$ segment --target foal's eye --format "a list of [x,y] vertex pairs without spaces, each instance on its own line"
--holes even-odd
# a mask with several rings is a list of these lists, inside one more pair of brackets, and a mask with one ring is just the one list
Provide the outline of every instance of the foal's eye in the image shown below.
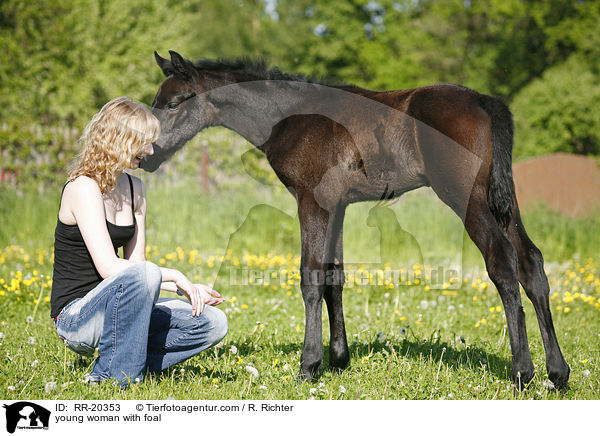
[[173,110],[177,109],[179,105],[179,103],[176,103],[172,102],[174,103],[169,103],[167,107],[169,108],[167,109]]

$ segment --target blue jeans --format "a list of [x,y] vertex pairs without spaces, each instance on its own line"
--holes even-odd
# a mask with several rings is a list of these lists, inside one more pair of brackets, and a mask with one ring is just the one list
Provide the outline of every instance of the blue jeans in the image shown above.
[[82,355],[92,355],[97,347],[100,355],[94,363],[89,378],[92,382],[115,378],[123,388],[133,381],[140,381],[147,370],[152,373],[158,372],[187,359],[222,340],[228,329],[227,319],[223,311],[207,305],[200,316],[193,317],[190,302],[176,298],[159,298],[161,279],[160,268],[151,262],[139,262],[104,280],[83,297],[72,301],[62,309],[55,322],[57,333],[70,349]]

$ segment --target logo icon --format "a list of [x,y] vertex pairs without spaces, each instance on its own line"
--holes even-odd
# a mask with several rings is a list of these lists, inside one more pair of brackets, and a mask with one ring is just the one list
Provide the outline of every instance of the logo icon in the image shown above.
[[16,428],[23,429],[48,429],[51,412],[43,407],[31,402],[21,401],[23,402],[17,402],[10,405],[2,405],[6,410],[6,426],[8,433],[14,433]]

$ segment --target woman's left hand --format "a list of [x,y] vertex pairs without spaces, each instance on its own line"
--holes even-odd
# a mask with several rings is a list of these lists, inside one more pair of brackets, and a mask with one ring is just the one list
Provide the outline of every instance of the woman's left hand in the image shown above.
[[202,284],[193,284],[199,291],[205,305],[215,306],[221,304],[224,300],[224,299],[219,292],[213,289],[206,285]]

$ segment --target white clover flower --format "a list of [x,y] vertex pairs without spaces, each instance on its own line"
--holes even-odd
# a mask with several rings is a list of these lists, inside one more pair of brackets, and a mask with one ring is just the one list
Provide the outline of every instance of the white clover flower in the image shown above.
[[0,340],[5,338],[5,337],[4,333],[0,332]]
[[422,300],[420,303],[420,308],[424,310],[426,310],[429,306],[429,302],[426,300]]
[[33,317],[31,316],[27,316],[26,318],[26,322],[29,324],[33,322]]
[[544,386],[550,389],[554,389],[555,386],[554,386],[553,382],[549,380],[545,380],[543,383]]
[[9,391],[15,391],[16,387],[11,385],[12,386],[8,386],[7,389]]
[[57,383],[55,382],[47,382],[45,385],[45,392],[48,394],[52,391],[56,389],[57,389]]
[[588,377],[589,377],[591,373],[590,370],[587,369],[583,371],[582,375],[587,378]]
[[39,363],[40,362],[36,359],[37,360],[34,360],[31,364],[32,367],[36,367]]
[[236,346],[235,345],[231,345],[230,350],[229,348],[230,353],[233,353],[231,354],[236,355],[238,352],[238,350]]
[[345,394],[346,392],[346,388],[344,386],[340,385],[339,388],[339,390],[341,394]]
[[315,388],[310,388],[309,392],[312,396],[313,395],[317,392],[317,389]]
[[30,336],[27,341],[28,344],[31,345],[35,344],[35,338],[31,336]]
[[263,390],[267,390],[268,389],[267,386],[263,385],[261,385],[260,384],[259,389]]
[[290,368],[289,364],[285,364],[283,367],[283,369],[285,372],[289,372]]
[[453,311],[455,310],[455,306],[453,305],[449,305],[447,309],[449,311]]
[[246,365],[245,369],[253,378],[257,378],[259,377],[259,373],[257,369],[250,365]]

